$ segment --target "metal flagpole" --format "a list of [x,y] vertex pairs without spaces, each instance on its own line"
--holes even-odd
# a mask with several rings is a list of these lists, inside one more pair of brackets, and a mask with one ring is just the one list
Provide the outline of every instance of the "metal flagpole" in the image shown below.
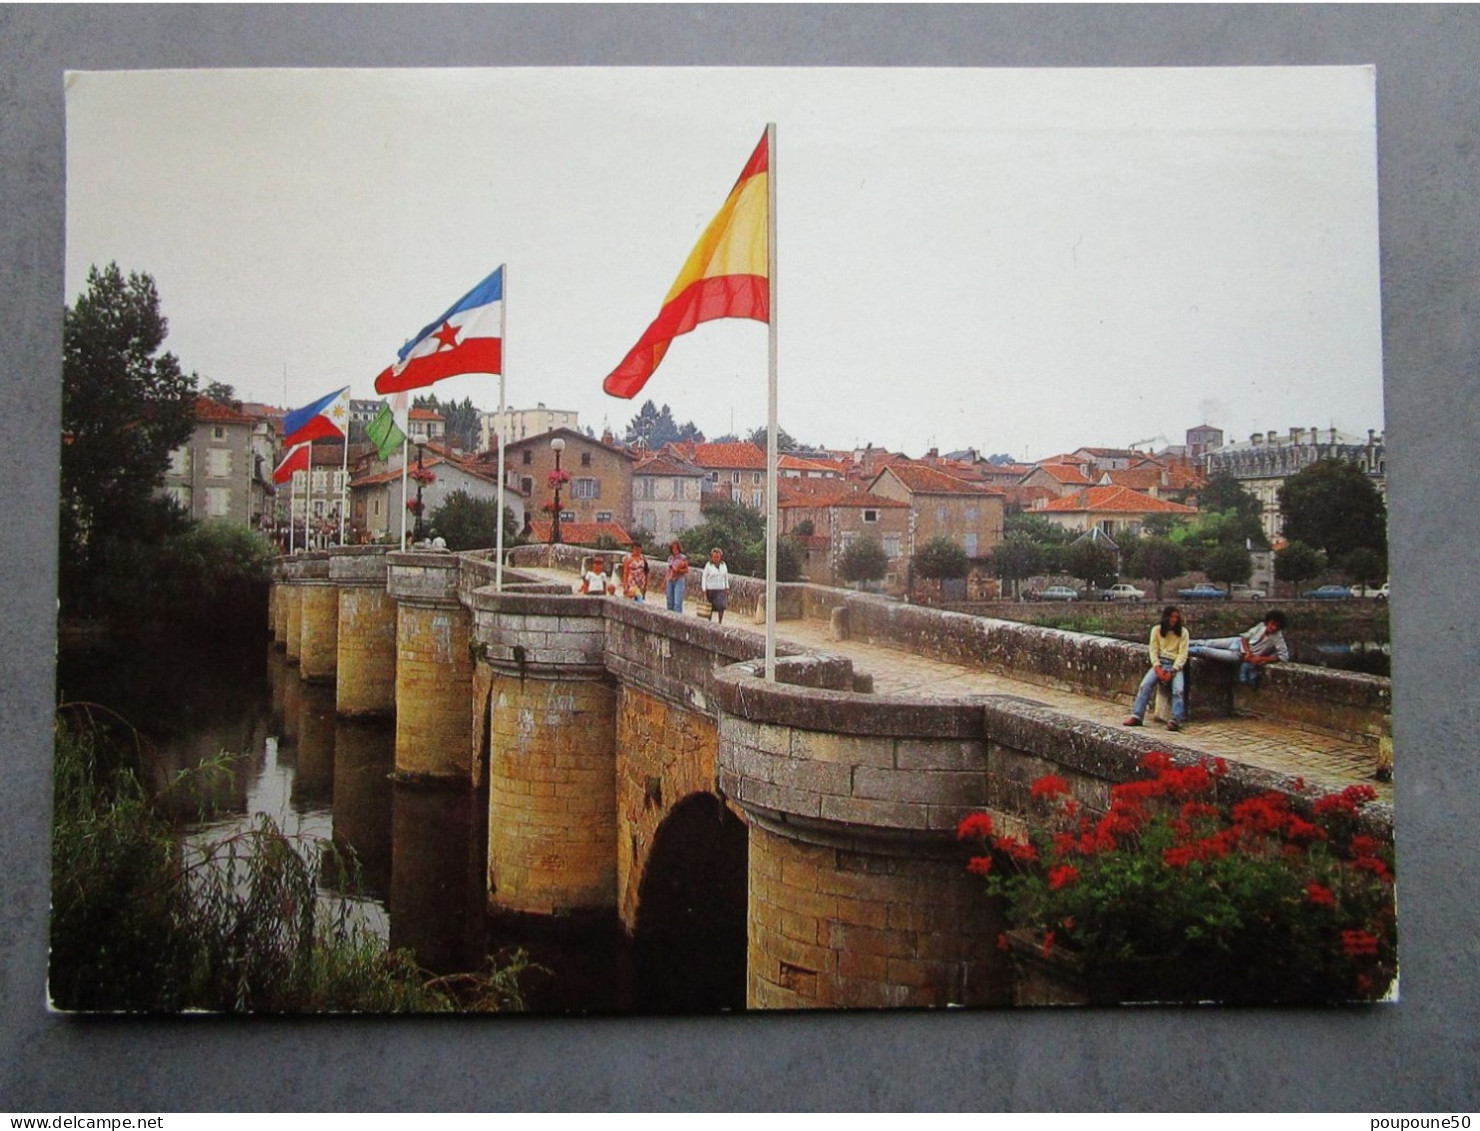
[[347,477],[348,434],[347,431],[344,436],[341,484],[340,513],[340,526],[339,543],[342,547],[345,543],[345,529],[346,523],[348,475]]
[[496,544],[495,591],[502,592],[503,555],[504,549],[504,489],[506,473],[505,458],[506,383],[507,357],[506,317],[508,300],[507,283],[507,263],[501,266],[500,339],[499,403],[498,412],[497,445]]
[[313,471],[312,454],[312,441],[308,445],[308,465],[306,479],[305,524],[305,550],[312,550],[310,529],[312,491],[312,475]]
[[296,474],[290,474],[290,493],[289,530],[290,536],[289,553],[291,557],[295,547],[295,529],[294,512],[296,508]]
[[401,483],[402,487],[401,527],[400,536],[400,549],[405,552],[406,546],[406,517],[409,501],[407,484],[408,480],[409,458],[409,407],[407,417],[407,426],[403,433],[403,462]]
[[768,345],[767,484],[766,491],[766,536],[765,645],[764,678],[768,681],[775,681],[778,505],[777,501],[778,459],[777,392],[777,313],[776,168],[776,124],[772,122],[766,126],[767,161]]

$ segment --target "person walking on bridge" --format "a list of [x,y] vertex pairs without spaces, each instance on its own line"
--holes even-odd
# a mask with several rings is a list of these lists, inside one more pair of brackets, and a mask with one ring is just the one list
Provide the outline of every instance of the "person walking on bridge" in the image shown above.
[[637,602],[644,602],[648,579],[649,566],[639,541],[634,540],[631,544],[630,551],[622,560],[620,570],[623,593],[625,597]]
[[710,559],[705,563],[702,573],[702,586],[705,599],[713,610],[718,622],[722,624],[727,605],[729,582],[728,568],[723,559],[723,550],[715,546],[710,553]]
[[1185,718],[1185,669],[1189,654],[1189,633],[1183,624],[1179,608],[1168,605],[1162,612],[1159,623],[1151,629],[1148,645],[1151,666],[1141,683],[1129,717],[1124,722],[1124,726],[1141,726],[1152,695],[1159,684],[1169,684],[1172,698],[1172,717],[1166,724],[1169,731],[1178,731]]
[[669,611],[682,614],[689,563],[678,540],[672,540],[669,545],[670,553],[667,562],[667,581],[666,585],[667,607]]

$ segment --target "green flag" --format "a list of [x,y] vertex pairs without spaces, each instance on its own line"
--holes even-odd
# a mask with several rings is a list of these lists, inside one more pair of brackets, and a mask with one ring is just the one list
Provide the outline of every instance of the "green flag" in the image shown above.
[[393,411],[388,403],[383,402],[376,417],[366,428],[366,436],[376,447],[379,458],[384,460],[396,449],[402,445],[406,438],[402,430],[396,423]]

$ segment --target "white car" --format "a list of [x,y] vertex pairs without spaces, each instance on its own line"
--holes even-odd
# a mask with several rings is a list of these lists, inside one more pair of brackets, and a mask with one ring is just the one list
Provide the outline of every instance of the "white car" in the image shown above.
[[1380,601],[1386,601],[1389,597],[1389,582],[1385,583],[1379,587],[1366,587],[1358,585],[1351,586],[1351,592],[1354,597],[1374,599]]
[[1102,591],[1099,596],[1101,601],[1139,601],[1144,599],[1146,595],[1144,591],[1128,583],[1118,583]]

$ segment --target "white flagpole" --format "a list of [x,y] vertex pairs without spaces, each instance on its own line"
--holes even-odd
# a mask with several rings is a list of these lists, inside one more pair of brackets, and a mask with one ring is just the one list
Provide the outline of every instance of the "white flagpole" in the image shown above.
[[305,551],[313,550],[310,531],[313,463],[312,442],[308,443],[308,466],[306,482],[305,519]]
[[402,497],[400,543],[400,549],[405,552],[406,546],[406,529],[407,521],[406,516],[409,503],[407,483],[408,479],[409,453],[409,408],[408,406],[407,426],[403,433],[403,462],[401,483],[402,487]]
[[290,496],[289,525],[290,538],[289,553],[291,557],[295,547],[295,526],[294,513],[296,509],[296,474],[290,474]]
[[768,335],[768,397],[767,442],[765,638],[764,679],[775,681],[778,506],[777,502],[778,456],[777,395],[777,316],[776,165],[776,124],[771,121],[766,128],[767,162]]
[[501,266],[500,338],[501,356],[499,378],[499,397],[497,439],[498,450],[497,458],[496,529],[496,549],[495,592],[502,592],[504,538],[503,511],[504,486],[506,473],[505,460],[506,374],[507,366],[507,347],[506,320],[508,296],[507,263]]
[[347,488],[348,484],[347,467],[347,459],[349,442],[347,430],[344,435],[340,503],[340,526],[339,543],[342,547],[345,543],[345,532],[347,512]]

